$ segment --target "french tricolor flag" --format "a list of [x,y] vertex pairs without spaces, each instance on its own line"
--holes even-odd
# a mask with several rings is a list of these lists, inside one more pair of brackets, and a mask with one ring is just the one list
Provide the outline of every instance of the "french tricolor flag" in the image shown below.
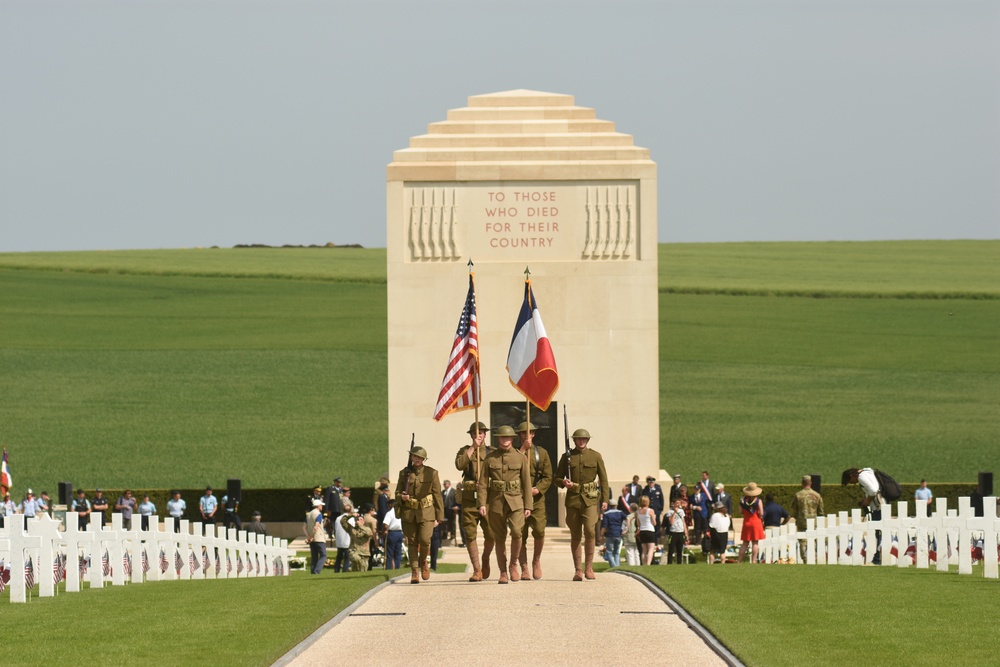
[[524,300],[518,316],[507,360],[507,368],[511,382],[527,400],[542,410],[546,410],[558,388],[559,381],[554,356],[535,300],[529,279],[525,284]]

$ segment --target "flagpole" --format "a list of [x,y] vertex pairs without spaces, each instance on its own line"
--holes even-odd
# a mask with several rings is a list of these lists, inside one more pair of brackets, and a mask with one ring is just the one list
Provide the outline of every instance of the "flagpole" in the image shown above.
[[[479,395],[475,396],[474,413],[475,434],[474,443],[475,470],[477,489],[476,493],[478,493],[478,484],[481,472],[480,465],[479,446],[478,442],[480,433],[479,426],[479,409],[481,401],[481,394],[482,388],[480,380],[480,368],[479,359],[477,353],[475,364],[473,387],[478,387]],[[473,268],[474,264],[470,256],[467,264],[470,278],[474,287],[474,275]],[[475,498],[478,506],[479,499]]]

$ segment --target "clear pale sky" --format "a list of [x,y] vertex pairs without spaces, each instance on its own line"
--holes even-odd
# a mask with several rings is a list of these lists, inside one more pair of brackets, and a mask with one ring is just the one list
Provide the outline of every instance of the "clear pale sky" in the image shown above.
[[472,95],[522,88],[569,94],[648,148],[659,167],[659,241],[830,240],[1000,238],[1000,3],[993,1],[658,0],[649,2],[428,0],[413,1],[189,0],[0,0],[0,251],[166,248],[260,243],[385,245],[385,169],[395,151]]

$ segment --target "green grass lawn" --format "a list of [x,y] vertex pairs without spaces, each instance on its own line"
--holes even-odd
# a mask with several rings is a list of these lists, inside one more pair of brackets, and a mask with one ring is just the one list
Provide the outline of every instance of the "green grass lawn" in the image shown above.
[[[329,569],[314,577],[305,571],[292,571],[285,577],[147,583],[92,591],[86,585],[80,593],[64,593],[52,598],[32,597],[26,605],[10,605],[7,592],[0,596],[0,615],[3,619],[4,665],[49,665],[80,662],[83,658],[88,664],[269,665],[371,589],[393,577],[405,574],[402,570],[338,574]],[[462,572],[465,565],[440,563],[437,572]],[[68,619],[86,619],[86,631],[75,632]]]
[[981,570],[971,576],[925,570],[869,567],[728,565],[674,567],[670,566],[622,567],[646,577],[672,597],[747,665],[775,667],[811,664],[921,665],[964,664],[996,664],[1000,629],[995,621],[1000,582],[981,577]]
[[[79,487],[218,483],[236,473],[248,487],[308,487],[334,470],[354,484],[366,484],[386,472],[386,309],[384,249],[194,249],[146,251],[0,254],[0,442],[9,446],[17,482],[54,490],[57,480],[70,479]],[[901,480],[966,481],[992,466],[1000,409],[1000,242],[947,242],[661,245],[660,343],[661,465],[692,480],[703,466],[724,481],[793,482],[805,471],[836,477],[844,467],[860,464],[883,466]],[[733,296],[734,283],[748,293],[784,296]],[[823,293],[827,298],[789,297],[799,293]],[[964,294],[967,298],[936,298],[943,294]],[[920,298],[858,298],[876,295]]]
[[[33,597],[26,605],[11,606],[5,599],[0,599],[4,620],[4,663],[12,665],[53,665],[85,661],[90,664],[269,665],[358,598],[388,578],[385,572],[334,574],[331,569],[315,576],[295,571],[286,576],[245,580],[217,580],[149,583],[83,591],[50,598]],[[74,619],[88,619],[75,631],[72,626]]]

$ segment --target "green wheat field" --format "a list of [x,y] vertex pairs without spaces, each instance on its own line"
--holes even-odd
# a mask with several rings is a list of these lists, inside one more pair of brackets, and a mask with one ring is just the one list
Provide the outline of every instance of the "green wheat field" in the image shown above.
[[[349,480],[373,479],[386,470],[386,334],[385,251],[346,249],[195,249],[155,251],[0,254],[0,441],[9,447],[17,483],[53,487],[62,478],[91,489],[95,484],[160,487],[240,476],[248,487],[304,487],[335,470]],[[711,467],[714,479],[789,483],[806,470],[837,480],[841,469],[857,463],[884,467],[901,480],[973,481],[978,470],[995,470],[1000,419],[1000,242],[942,242],[668,245],[660,246],[660,335],[661,465],[693,479],[702,467]],[[991,662],[1000,636],[992,621],[998,581],[938,572],[884,568],[697,566],[633,568],[675,598],[748,666],[861,662],[916,665]],[[110,663],[157,662],[169,652],[171,664],[268,665],[373,586],[385,581],[385,572],[343,575],[326,571],[314,579],[296,571],[286,580],[231,580],[133,586],[41,599],[17,607],[2,600],[9,664],[52,664],[69,660]],[[176,623],[153,623],[124,643],[90,631],[67,643],[65,627],[41,620],[82,614],[92,618],[151,618],[172,613]],[[549,331],[558,356],[558,333]]]
[[[65,478],[86,489],[96,485],[164,487],[241,477],[247,487],[307,487],[335,472],[350,480],[373,480],[387,471],[385,250],[316,247],[312,249],[206,249],[0,254],[0,440],[9,450],[17,482],[50,489]],[[692,479],[705,466],[720,480],[790,483],[807,470],[833,480],[848,465],[876,465],[904,480],[966,481],[995,466],[1000,427],[1000,241],[935,241],[929,242],[676,244],[660,245],[660,338],[661,466]],[[558,359],[558,331],[549,331]]]

